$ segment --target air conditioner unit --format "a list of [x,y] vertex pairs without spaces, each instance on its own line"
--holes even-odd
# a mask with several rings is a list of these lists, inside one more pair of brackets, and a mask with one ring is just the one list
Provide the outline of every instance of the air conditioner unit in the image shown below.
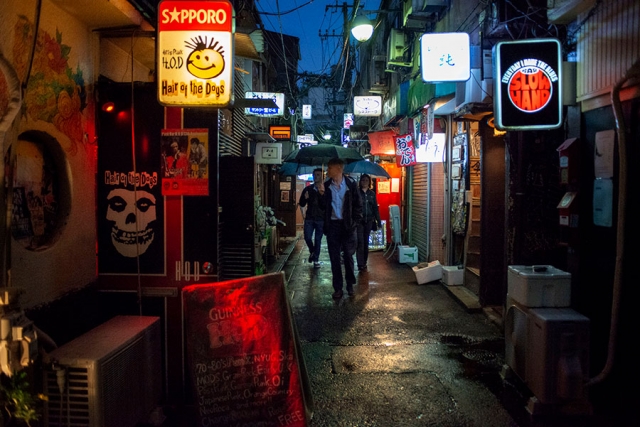
[[427,23],[432,22],[437,19],[437,15],[449,6],[449,0],[405,0],[403,4],[403,27],[409,30],[424,30]]
[[392,29],[389,36],[388,53],[388,63],[404,63],[404,54],[406,46],[406,37],[404,33],[400,30],[396,29]]
[[380,62],[379,57],[374,56],[372,61],[370,63],[369,73],[370,79],[370,87],[369,91],[372,93],[384,93],[388,92],[388,86],[387,77],[385,71],[385,65],[384,56]]
[[542,412],[541,405],[554,405],[571,404],[576,407],[580,407],[580,403],[586,402],[586,391],[584,384],[589,372],[589,319],[569,308],[530,308],[517,303],[507,294],[507,313],[505,319],[505,362],[509,367],[526,385],[535,397],[528,401],[527,410],[533,414]]
[[48,368],[44,373],[44,394],[49,397],[44,410],[44,425],[50,427],[82,426],[87,427],[133,427],[142,422],[146,422],[150,414],[160,403],[162,396],[161,339],[159,317],[141,316],[118,316],[51,352],[50,356],[59,369]]

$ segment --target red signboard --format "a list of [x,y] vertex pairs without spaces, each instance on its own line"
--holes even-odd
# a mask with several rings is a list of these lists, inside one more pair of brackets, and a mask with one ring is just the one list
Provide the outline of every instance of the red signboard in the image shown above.
[[403,135],[398,135],[395,137],[396,153],[396,163],[399,167],[403,167],[412,166],[417,164],[416,151],[411,134],[405,134]]
[[384,130],[386,131],[369,132],[368,136],[371,147],[370,153],[373,155],[394,155],[396,151],[395,146],[395,141],[394,136],[397,134],[393,131],[389,130]]
[[198,426],[212,426],[251,425],[304,427],[309,425],[311,398],[284,284],[284,277],[281,272],[248,278],[208,284],[187,286],[183,290],[184,313],[188,371],[193,385],[198,407]]
[[233,15],[231,2],[225,1],[194,1],[172,0],[162,0],[159,5],[158,31],[178,31],[191,30],[214,31],[221,31],[232,32],[232,27]]
[[562,58],[560,41],[554,39],[529,39],[523,40],[497,43],[492,50],[496,63],[494,72],[495,94],[494,102],[496,128],[504,130],[519,130],[552,129],[560,127],[563,121],[562,84]]

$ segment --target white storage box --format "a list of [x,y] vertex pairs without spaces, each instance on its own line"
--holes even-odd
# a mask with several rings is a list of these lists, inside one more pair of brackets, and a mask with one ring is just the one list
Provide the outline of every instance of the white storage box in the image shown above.
[[442,266],[442,279],[445,284],[449,286],[459,285],[463,285],[464,269],[457,266]]
[[398,245],[398,251],[399,263],[418,263],[418,251],[417,247],[412,247],[404,245]]
[[570,288],[571,274],[558,269],[549,265],[541,265],[531,266],[513,265],[508,267],[508,294],[517,302],[527,307],[569,307],[571,302],[571,292]]
[[437,261],[432,262],[428,263],[426,267],[422,267],[416,266],[412,267],[416,277],[418,284],[422,284],[442,279],[442,265]]

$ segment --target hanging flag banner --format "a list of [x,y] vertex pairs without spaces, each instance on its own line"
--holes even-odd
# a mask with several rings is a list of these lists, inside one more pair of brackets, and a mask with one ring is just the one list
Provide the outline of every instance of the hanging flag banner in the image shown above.
[[494,102],[496,128],[503,130],[521,130],[552,129],[560,127],[562,123],[562,59],[560,42],[555,39],[530,39],[518,41],[497,43],[492,50],[496,63],[494,70],[495,93]]
[[279,426],[304,427],[308,425],[312,410],[312,396],[288,298],[285,288],[283,273],[273,273],[249,278],[184,287],[183,295],[187,369],[196,395],[198,426]]
[[158,101],[164,106],[189,106],[226,107],[231,103],[233,90],[233,6],[228,0],[207,1],[163,0],[158,5],[158,26],[157,61]]
[[209,192],[208,165],[208,129],[162,129],[161,144],[162,162],[161,166],[162,180],[162,196],[168,196],[180,195],[185,196],[207,196]]
[[417,164],[416,155],[416,151],[413,142],[413,137],[409,134],[404,134],[395,136],[396,154],[396,163],[398,167],[404,167],[411,166]]

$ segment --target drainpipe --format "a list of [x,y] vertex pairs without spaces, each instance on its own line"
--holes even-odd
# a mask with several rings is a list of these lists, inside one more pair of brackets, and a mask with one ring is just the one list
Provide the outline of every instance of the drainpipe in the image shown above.
[[614,86],[611,95],[618,139],[619,159],[619,178],[618,201],[616,257],[615,264],[610,329],[607,360],[603,369],[598,375],[590,379],[586,385],[590,386],[598,384],[608,377],[612,370],[617,342],[617,338],[622,280],[622,269],[624,257],[626,202],[628,168],[627,159],[628,155],[627,151],[626,130],[619,94],[621,87],[629,80],[635,77],[640,77],[640,60],[637,61]]

